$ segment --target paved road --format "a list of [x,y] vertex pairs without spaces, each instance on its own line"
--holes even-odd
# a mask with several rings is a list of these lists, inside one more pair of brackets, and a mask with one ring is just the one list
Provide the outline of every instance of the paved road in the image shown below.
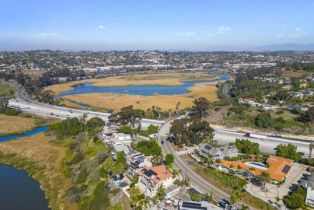
[[[95,117],[99,117],[105,121],[108,121],[109,113],[97,112],[85,110],[67,108],[67,107],[56,106],[42,103],[32,100],[26,97],[21,89],[19,89],[16,99],[10,99],[8,106],[20,109],[24,112],[44,117],[48,117],[64,119],[69,118],[76,117],[80,117],[86,114],[88,119]],[[164,122],[160,120],[146,119],[142,119],[141,123],[143,128],[145,128],[152,124],[160,127]]]
[[299,141],[281,138],[271,137],[265,135],[260,138],[258,138],[244,137],[243,134],[235,131],[224,129],[215,129],[215,133],[214,140],[216,140],[219,144],[223,144],[234,143],[237,138],[244,139],[242,138],[247,139],[254,142],[259,143],[260,147],[260,150],[267,153],[273,153],[275,152],[274,148],[275,148],[280,144],[287,144],[289,143],[294,145],[297,146],[298,151],[304,153],[306,157],[307,156],[309,152],[309,146],[310,142],[304,141]]
[[[176,153],[172,147],[170,142],[164,140],[164,144],[161,144],[163,150],[165,154],[172,154],[174,157],[174,161],[175,167],[176,167],[181,170],[182,173],[185,178],[189,178],[191,185],[196,189],[202,193],[205,193],[212,192],[214,197],[217,199],[228,198],[231,196],[220,189],[210,183],[204,179],[191,169]],[[166,123],[160,128],[159,134],[159,138],[164,139],[162,140],[166,139],[166,136],[170,129],[171,123],[173,121],[170,121]]]
[[[96,112],[85,110],[73,109],[65,107],[55,106],[42,103],[29,99],[22,92],[21,88],[16,99],[11,99],[9,102],[9,106],[18,108],[25,112],[32,114],[41,116],[46,117],[52,117],[56,118],[65,119],[69,117],[79,117],[86,113],[88,118],[99,117],[105,121],[108,121],[109,113]],[[274,148],[279,144],[285,144],[290,143],[296,145],[298,149],[298,151],[303,153],[307,156],[310,150],[308,149],[310,142],[306,141],[298,141],[287,139],[271,137],[267,136],[263,136],[263,138],[253,138],[243,137],[243,133],[237,132],[229,129],[215,128],[215,135],[214,139],[220,144],[226,144],[234,142],[236,138],[245,138],[251,141],[256,142],[260,144],[260,150],[264,152],[270,153],[274,153]],[[154,120],[150,119],[142,119],[142,127],[145,128],[152,124],[159,126],[159,127],[165,123],[165,121]]]

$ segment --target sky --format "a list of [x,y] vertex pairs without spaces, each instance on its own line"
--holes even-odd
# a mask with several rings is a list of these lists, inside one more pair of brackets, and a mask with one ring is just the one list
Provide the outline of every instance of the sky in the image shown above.
[[314,0],[309,0],[0,0],[0,50],[52,49],[71,50],[171,50],[234,50],[253,49],[260,46],[291,43],[305,45],[314,44]]

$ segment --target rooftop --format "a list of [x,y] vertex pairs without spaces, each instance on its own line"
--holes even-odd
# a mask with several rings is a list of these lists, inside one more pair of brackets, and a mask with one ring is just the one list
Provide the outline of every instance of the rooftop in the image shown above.
[[153,179],[158,182],[169,178],[172,177],[172,173],[168,171],[164,165],[158,165],[160,166],[147,167],[143,170],[143,174],[147,176],[152,179]]
[[[275,156],[271,155],[272,156],[269,156],[266,162],[270,165],[267,169],[267,171],[272,179],[279,181],[282,181],[285,177],[289,171],[293,164],[293,161],[289,159]],[[232,161],[220,160],[219,165],[229,168],[232,168],[238,170],[244,170],[250,172],[253,176],[258,176],[264,171],[258,167],[254,167],[254,165],[248,165],[243,162],[238,160],[236,161]]]

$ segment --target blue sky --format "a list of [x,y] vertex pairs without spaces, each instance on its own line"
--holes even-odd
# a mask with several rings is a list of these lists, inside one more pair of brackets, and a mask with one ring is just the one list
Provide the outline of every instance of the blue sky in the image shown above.
[[308,0],[110,0],[2,0],[0,5],[0,49],[37,49],[44,48],[74,50],[83,49],[106,50],[116,49],[120,50],[131,49],[204,50],[245,49],[266,45],[291,43],[298,44],[314,44],[314,0]]

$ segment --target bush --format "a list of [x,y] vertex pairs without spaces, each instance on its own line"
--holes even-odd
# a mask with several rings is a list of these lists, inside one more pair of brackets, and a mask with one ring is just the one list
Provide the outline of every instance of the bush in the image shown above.
[[158,133],[158,127],[153,125],[150,125],[147,129],[148,135],[156,133]]
[[251,154],[255,154],[255,155],[259,154],[260,150],[259,152],[259,144],[257,143],[252,142],[248,140],[242,139],[236,139],[235,145],[240,153],[251,155]]
[[169,154],[167,154],[165,158],[165,161],[166,165],[170,165],[173,164],[174,160],[174,159],[173,155]]
[[162,152],[161,149],[156,140],[152,139],[153,140],[145,141],[141,141],[136,144],[133,145],[134,149],[139,152],[147,156],[162,156]]
[[18,115],[20,112],[20,111],[10,108],[5,108],[3,112],[5,115],[14,116]]
[[305,189],[302,187],[298,186],[296,190],[288,195],[283,199],[284,204],[289,208],[292,209],[296,209],[301,208],[305,206],[305,202],[306,194]]
[[128,126],[123,126],[119,127],[118,131],[121,133],[128,134],[132,134],[133,130]]

